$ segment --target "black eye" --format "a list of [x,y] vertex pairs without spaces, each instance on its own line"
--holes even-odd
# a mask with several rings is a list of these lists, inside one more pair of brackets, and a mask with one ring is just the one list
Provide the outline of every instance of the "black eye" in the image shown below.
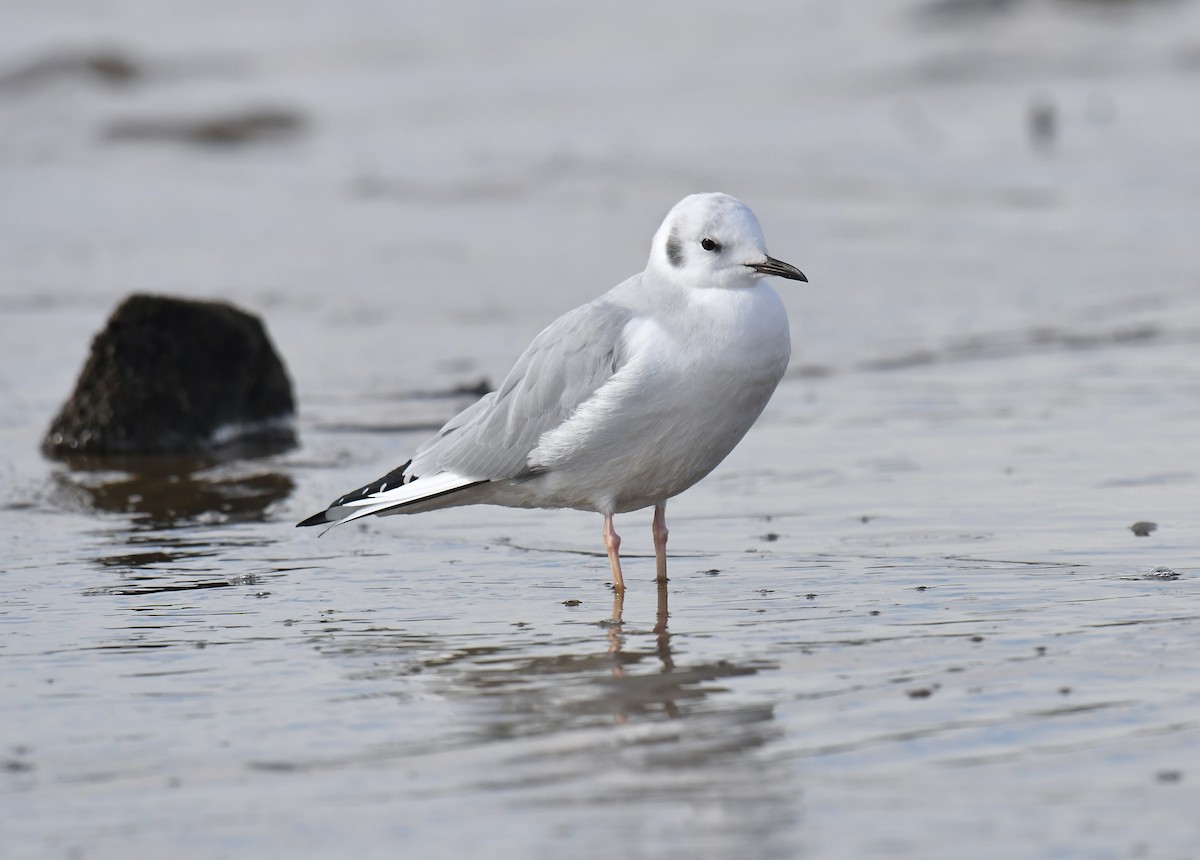
[[700,242],[701,246],[705,251],[714,252],[720,252],[721,248],[721,245],[709,238],[705,238]]

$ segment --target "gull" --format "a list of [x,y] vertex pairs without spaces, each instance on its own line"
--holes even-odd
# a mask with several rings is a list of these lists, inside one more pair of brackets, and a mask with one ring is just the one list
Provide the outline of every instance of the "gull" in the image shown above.
[[757,218],[743,202],[722,193],[691,194],[673,207],[653,237],[647,268],[592,301],[564,314],[541,332],[520,357],[500,387],[455,416],[407,462],[377,480],[344,495],[297,526],[347,523],[363,517],[415,513],[470,503],[529,508],[570,508],[603,514],[603,537],[617,594],[625,591],[613,515],[653,506],[652,533],[659,587],[667,582],[665,503],[705,477],[726,457],[757,420],[787,368],[791,342],[785,307],[766,277],[808,281],[798,268],[769,256]]

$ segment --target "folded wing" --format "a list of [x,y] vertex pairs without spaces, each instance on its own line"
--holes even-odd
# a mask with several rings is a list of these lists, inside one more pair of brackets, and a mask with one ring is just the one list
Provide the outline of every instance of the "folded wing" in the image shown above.
[[493,481],[526,479],[542,473],[528,461],[543,435],[561,425],[618,371],[625,359],[625,329],[632,316],[631,310],[601,298],[565,314],[539,334],[518,360],[498,390],[488,394],[450,420],[437,435],[419,448],[411,460],[383,477],[337,499],[329,508],[297,524],[303,526],[346,523],[366,516],[403,512],[406,507],[430,508],[428,503],[450,496],[471,487]]

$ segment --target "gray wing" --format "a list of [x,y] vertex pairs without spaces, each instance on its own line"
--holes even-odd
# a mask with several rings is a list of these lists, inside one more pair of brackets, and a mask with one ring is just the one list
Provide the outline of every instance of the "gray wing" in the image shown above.
[[625,358],[625,328],[634,312],[602,298],[565,314],[540,333],[523,353],[498,390],[493,391],[449,421],[435,437],[416,451],[408,475],[419,476],[442,470],[477,479],[523,478],[534,474],[526,460],[544,433],[561,424],[621,367]]

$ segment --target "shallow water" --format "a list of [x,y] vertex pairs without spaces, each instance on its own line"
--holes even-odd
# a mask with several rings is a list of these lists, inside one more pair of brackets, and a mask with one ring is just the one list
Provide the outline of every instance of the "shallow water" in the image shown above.
[[[458,10],[250,3],[216,14],[211,5],[122,2],[101,14],[85,3],[6,10],[0,41],[0,305],[0,538],[5,546],[0,607],[0,853],[7,857],[256,856],[1195,857],[1200,720],[1197,504],[1200,500],[1200,273],[1194,249],[1200,199],[1200,10],[1197,3],[754,4],[729,21],[727,4],[588,12],[532,3]],[[358,523],[319,538],[292,523],[384,471],[470,399],[451,392],[499,377],[541,325],[641,267],[651,231],[680,195],[712,187],[739,195],[758,211],[774,255],[801,266],[811,285],[781,284],[796,342],[792,369],[758,426],[714,475],[670,504],[671,580],[666,596],[655,590],[648,511],[620,517],[630,593],[615,607],[596,515],[478,508]],[[49,463],[37,446],[109,310],[134,289],[227,299],[263,316],[294,378],[301,407],[299,449],[261,460]],[[286,135],[120,137],[112,128],[242,116],[254,109],[298,116]]]

